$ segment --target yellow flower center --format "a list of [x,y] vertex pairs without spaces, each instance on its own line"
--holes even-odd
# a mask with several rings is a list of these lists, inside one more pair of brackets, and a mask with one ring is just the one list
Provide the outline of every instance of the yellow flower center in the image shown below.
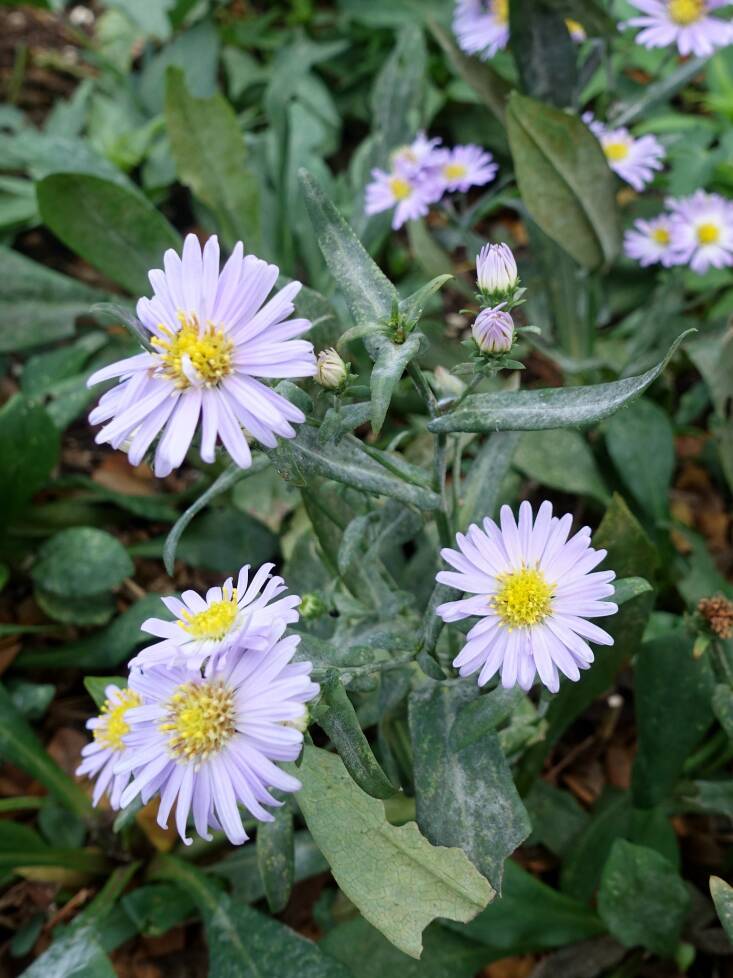
[[705,0],[668,0],[668,11],[671,19],[676,23],[683,26],[691,24],[701,19],[706,14],[706,4]]
[[220,640],[227,634],[235,620],[238,612],[237,599],[237,591],[235,587],[231,596],[212,604],[204,610],[197,613],[183,612],[183,620],[179,620],[178,624],[194,638],[201,639]]
[[101,724],[94,729],[93,736],[104,748],[120,751],[124,748],[123,738],[129,731],[129,725],[125,719],[127,711],[142,704],[142,700],[139,694],[129,689],[120,690],[117,701],[106,699],[100,712]]
[[654,242],[662,246],[667,246],[670,242],[670,234],[669,230],[663,227],[652,229],[652,231],[650,236]]
[[189,363],[206,386],[215,386],[232,372],[232,356],[234,344],[222,329],[209,322],[202,332],[196,314],[187,315],[179,311],[180,330],[175,331],[160,323],[164,337],[154,337],[151,341],[156,348],[165,372],[178,388],[185,389],[192,383],[183,366]]
[[509,0],[493,0],[492,7],[492,13],[497,21],[502,24],[507,24],[509,19]]
[[711,223],[702,223],[697,228],[697,236],[699,244],[704,245],[716,244],[720,238],[720,227]]
[[393,177],[389,182],[390,188],[396,200],[403,200],[409,197],[412,191],[412,188],[409,182],[399,177]]
[[607,158],[610,162],[618,162],[622,161],[628,157],[630,149],[628,143],[618,142],[611,142],[604,145],[604,151]]
[[499,575],[501,587],[491,600],[494,610],[509,629],[534,625],[541,622],[550,614],[553,589],[539,569],[523,568],[520,570]]
[[202,682],[191,681],[177,687],[168,703],[168,714],[159,729],[168,736],[168,749],[178,759],[200,763],[221,749],[235,733],[235,700],[234,691],[222,681]]
[[565,20],[565,24],[568,30],[572,34],[584,34],[585,32],[583,27],[581,23],[573,19],[567,18]]
[[455,163],[450,163],[443,166],[443,175],[448,180],[455,180],[465,176],[467,172],[467,168],[465,164]]

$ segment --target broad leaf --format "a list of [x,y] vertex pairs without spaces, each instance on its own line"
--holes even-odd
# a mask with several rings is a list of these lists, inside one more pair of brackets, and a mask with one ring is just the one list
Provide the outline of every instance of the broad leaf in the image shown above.
[[506,117],[508,135],[521,197],[530,215],[547,235],[554,240],[584,267],[593,269],[612,262],[620,247],[620,227],[615,200],[614,178],[597,139],[580,119],[536,100],[513,93],[509,99]]
[[264,892],[270,909],[272,913],[279,913],[286,907],[292,890],[294,874],[293,815],[289,802],[274,810],[273,821],[260,823],[257,828],[256,845],[257,863]]
[[154,206],[140,193],[132,191],[98,177],[81,174],[57,174],[44,178],[37,186],[39,207],[43,221],[62,242],[112,280],[118,283],[134,295],[144,295],[150,292],[148,270],[162,267],[163,253],[169,248],[180,249],[179,235]]
[[523,91],[535,98],[563,108],[572,104],[578,80],[577,74],[575,46],[562,15],[540,0],[512,0],[509,10],[510,43],[521,81]]
[[0,497],[2,501],[2,514],[0,523],[15,516],[32,496],[45,484],[60,455],[60,441],[58,432],[44,408],[31,404],[18,393],[0,408]]
[[726,882],[722,879],[716,876],[711,876],[709,883],[710,891],[718,916],[729,939],[733,944],[733,888]]
[[650,517],[663,519],[668,511],[668,494],[676,460],[673,428],[665,411],[651,400],[640,399],[608,421],[605,427],[606,446],[615,466],[628,490]]
[[550,488],[573,494],[587,495],[604,504],[609,501],[609,495],[597,466],[592,452],[585,437],[580,433],[567,428],[544,432],[525,432],[514,455],[514,465],[527,476]]
[[498,430],[541,430],[589,425],[608,417],[641,395],[661,374],[685,338],[692,331],[686,331],[675,340],[664,359],[643,374],[611,382],[588,386],[553,388],[470,395],[457,409],[429,422],[428,427],[432,432],[490,432]]
[[387,822],[382,803],[363,793],[351,779],[339,758],[315,747],[306,747],[299,773],[303,786],[297,799],[312,835],[328,860],[337,883],[366,919],[397,947],[413,957],[421,957],[422,931],[436,917],[465,921],[472,919],[493,897],[493,890],[460,849],[431,846],[413,822],[397,827]]
[[411,694],[409,712],[414,761],[417,820],[421,830],[433,844],[457,846],[463,849],[477,868],[488,878],[497,891],[501,890],[504,862],[529,834],[531,828],[526,810],[517,793],[510,770],[495,733],[489,731],[457,750],[451,743],[451,731],[460,711],[477,696],[475,684],[451,685],[430,682]]
[[247,164],[247,150],[236,114],[227,100],[219,93],[208,99],[195,99],[188,90],[183,72],[178,68],[168,68],[166,88],[166,122],[172,150],[180,179],[212,212],[225,242],[231,247],[238,240],[244,241],[247,251],[260,254],[259,186],[256,174]]
[[32,571],[34,582],[45,591],[72,598],[86,598],[114,588],[134,572],[134,566],[126,550],[117,538],[106,532],[92,527],[75,527],[64,530],[50,538],[41,548]]

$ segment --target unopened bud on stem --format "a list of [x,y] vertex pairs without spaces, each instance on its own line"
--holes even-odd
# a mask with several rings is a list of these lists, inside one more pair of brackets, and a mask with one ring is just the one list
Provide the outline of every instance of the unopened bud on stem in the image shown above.
[[476,260],[477,279],[480,291],[486,296],[495,299],[511,297],[519,284],[519,279],[517,267],[512,251],[507,245],[503,244],[487,244],[481,250]]
[[511,350],[514,339],[514,325],[511,315],[500,308],[486,308],[479,313],[472,327],[472,335],[480,351],[487,354],[504,354]]
[[315,380],[323,387],[330,390],[337,390],[343,386],[348,376],[348,370],[347,365],[335,349],[329,348],[320,352],[317,357]]

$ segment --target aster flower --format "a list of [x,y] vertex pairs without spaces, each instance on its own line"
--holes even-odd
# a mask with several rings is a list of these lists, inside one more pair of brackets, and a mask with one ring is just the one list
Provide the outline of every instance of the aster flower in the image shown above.
[[413,175],[434,165],[435,154],[442,141],[440,138],[428,138],[425,132],[421,130],[410,144],[404,145],[393,152],[391,156],[391,165],[393,170],[398,170]]
[[473,186],[480,186],[490,182],[494,179],[498,170],[498,165],[494,163],[492,154],[473,144],[467,144],[448,149],[436,151],[434,158],[438,165],[438,172],[446,190],[465,192]]
[[502,308],[503,304],[494,308],[484,308],[478,315],[472,327],[473,338],[481,352],[492,354],[501,354],[511,351],[514,339],[514,325],[511,315]]
[[126,750],[114,770],[119,776],[133,772],[133,779],[122,794],[121,803],[125,807],[139,794],[145,804],[157,793],[161,794],[157,823],[165,828],[174,803],[176,826],[184,843],[191,844],[186,825],[191,811],[197,835],[210,840],[209,828],[222,829],[232,844],[242,844],[247,838],[238,804],[260,821],[271,821],[273,817],[264,806],[280,806],[270,789],[292,792],[301,788],[298,780],[278,767],[278,762],[294,761],[300,752],[304,736],[298,726],[306,714],[305,704],[315,696],[319,687],[310,680],[310,662],[291,663],[300,637],[294,635],[280,640],[274,639],[263,649],[242,649],[243,655],[231,656],[206,678],[179,667],[157,667],[131,673],[130,685],[144,703],[128,712],[130,731],[124,738]]
[[671,246],[672,236],[672,220],[670,215],[663,214],[651,220],[637,219],[632,228],[626,232],[624,240],[624,251],[627,256],[638,261],[641,266],[645,267],[659,263],[666,267],[676,263]]
[[516,261],[510,248],[504,243],[498,244],[487,244],[482,247],[476,259],[477,282],[482,293],[489,297],[499,297],[506,296],[514,292],[519,282],[519,278]]
[[203,597],[193,590],[184,591],[180,599],[173,597],[160,598],[166,607],[176,618],[175,622],[154,617],[144,621],[140,629],[162,640],[141,651],[131,662],[129,666],[144,668],[160,665],[181,666],[190,670],[200,670],[205,664],[207,673],[218,667],[232,648],[246,643],[248,648],[264,648],[269,644],[272,634],[281,635],[287,625],[297,622],[300,599],[298,595],[289,595],[273,601],[288,588],[282,578],[270,575],[274,565],[270,562],[259,568],[250,581],[248,564],[240,570],[235,588],[231,577],[220,587],[212,587]]
[[565,24],[572,40],[578,43],[584,42],[587,38],[587,34],[582,24],[575,20],[568,18],[565,19]]
[[733,44],[733,24],[712,14],[716,9],[727,6],[729,0],[629,0],[643,15],[631,18],[623,26],[641,28],[635,39],[637,43],[647,48],[656,48],[676,45],[681,56],[694,55],[702,58],[712,55],[717,48]]
[[459,550],[443,549],[440,554],[455,571],[441,571],[436,580],[472,596],[440,605],[436,613],[448,623],[478,615],[479,620],[468,633],[466,643],[453,663],[463,677],[479,672],[478,683],[482,687],[500,670],[502,686],[530,689],[538,672],[541,681],[552,693],[559,689],[559,672],[575,682],[595,658],[586,640],[603,645],[613,645],[613,637],[586,619],[614,614],[618,606],[606,599],[614,593],[614,571],[590,572],[606,557],[606,550],[592,550],[590,531],[586,526],[568,540],[573,516],[553,517],[551,503],[543,502],[534,520],[531,505],[525,501],[520,505],[518,525],[509,506],[502,506],[499,527],[492,519],[483,520],[483,530],[474,524],[456,538]]
[[698,190],[689,197],[677,200],[669,199],[666,204],[671,210],[672,255],[676,263],[688,263],[695,273],[703,274],[711,268],[721,268],[733,265],[733,203],[720,195]]
[[469,54],[477,54],[484,60],[490,59],[507,46],[509,38],[509,9],[508,0],[457,0],[454,12],[453,27],[460,49]]
[[131,689],[122,689],[110,683],[105,690],[106,697],[99,715],[87,721],[86,726],[93,733],[93,740],[82,749],[82,762],[76,770],[77,776],[87,776],[96,780],[92,797],[93,805],[97,805],[105,792],[109,792],[112,809],[120,808],[120,798],[130,779],[130,771],[117,774],[113,770],[125,750],[123,738],[129,732],[128,711],[142,704],[140,695]]
[[303,318],[289,319],[301,283],[292,282],[265,302],[278,277],[279,268],[244,252],[240,241],[219,273],[219,247],[216,237],[210,237],[202,253],[197,237],[189,233],[184,242],[182,259],[171,249],[164,254],[164,269],[149,272],[154,296],[138,300],[137,315],[151,337],[152,349],[102,368],[90,377],[88,385],[119,377],[120,384],[103,395],[89,419],[94,424],[105,422],[95,441],[126,448],[131,465],[139,464],[154,440],[162,432],[155,451],[155,475],[162,477],[181,465],[200,422],[201,432],[200,456],[206,462],[214,461],[217,438],[237,464],[246,469],[252,461],[243,429],[267,447],[276,447],[278,437],[291,438],[296,433],[291,424],[304,422],[303,412],[259,379],[303,378],[315,374],[315,359],[311,343],[294,338],[309,330],[311,323]]
[[654,178],[654,171],[661,170],[666,153],[664,148],[655,137],[649,134],[636,139],[626,128],[608,129],[590,113],[585,113],[582,118],[599,140],[610,167],[619,177],[639,192]]
[[376,167],[372,172],[372,181],[366,186],[365,214],[371,215],[395,208],[391,227],[398,230],[407,220],[415,220],[426,215],[430,205],[441,197],[444,189],[444,184],[429,171],[412,172],[408,169],[402,168],[387,172]]

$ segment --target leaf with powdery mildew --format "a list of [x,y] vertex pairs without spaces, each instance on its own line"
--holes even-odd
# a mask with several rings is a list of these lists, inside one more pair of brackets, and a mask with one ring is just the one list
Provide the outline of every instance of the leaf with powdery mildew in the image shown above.
[[352,781],[340,759],[324,750],[307,746],[298,773],[303,785],[297,799],[314,840],[328,861],[336,882],[365,918],[398,948],[418,959],[422,950],[422,931],[434,918],[446,918],[463,922],[473,919],[494,897],[494,891],[459,848],[434,847],[422,836],[414,822],[397,827],[387,822],[383,804],[367,795]]

